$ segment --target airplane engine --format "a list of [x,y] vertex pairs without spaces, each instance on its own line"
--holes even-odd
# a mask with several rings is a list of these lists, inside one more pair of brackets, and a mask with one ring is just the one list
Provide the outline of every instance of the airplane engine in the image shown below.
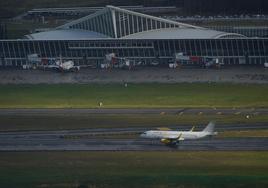
[[160,139],[161,143],[166,144],[166,145],[171,144],[171,140],[167,139],[161,139],[161,141]]

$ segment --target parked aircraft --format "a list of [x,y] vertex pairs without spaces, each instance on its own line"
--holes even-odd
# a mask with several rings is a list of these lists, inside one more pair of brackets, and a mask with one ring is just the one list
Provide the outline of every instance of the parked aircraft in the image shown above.
[[44,66],[44,70],[46,68],[51,68],[56,69],[63,72],[68,71],[78,71],[80,70],[80,66],[75,66],[73,61],[69,60],[67,61],[63,61],[61,57],[60,58],[60,59],[55,62],[55,64],[48,65]]

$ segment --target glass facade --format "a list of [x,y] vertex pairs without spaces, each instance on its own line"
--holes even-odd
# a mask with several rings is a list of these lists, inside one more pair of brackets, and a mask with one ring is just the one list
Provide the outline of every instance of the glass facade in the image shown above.
[[121,39],[97,40],[52,40],[48,41],[40,40],[0,40],[0,66],[20,66],[27,62],[27,56],[31,54],[38,54],[40,58],[49,59],[54,59],[62,56],[62,58],[74,60],[75,63],[80,64],[87,64],[103,62],[105,55],[109,53],[115,53],[117,57],[123,57],[139,61],[150,62],[157,60],[161,63],[167,63],[174,58],[175,53],[182,53],[189,56],[212,57],[221,58],[225,64],[238,64],[242,63],[251,64],[262,64],[268,61],[268,39],[245,39],[202,39],[172,40],[139,40],[131,39],[125,40]]

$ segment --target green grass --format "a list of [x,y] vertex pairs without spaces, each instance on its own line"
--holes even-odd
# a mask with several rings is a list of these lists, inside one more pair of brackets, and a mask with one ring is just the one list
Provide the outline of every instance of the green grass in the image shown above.
[[27,152],[6,152],[0,154],[0,164],[1,168],[0,175],[0,187],[79,187],[79,185],[84,185],[90,187],[157,187],[161,188],[172,187],[185,187],[196,188],[217,187],[221,188],[226,187],[258,187],[263,188],[268,186],[268,152]]
[[100,102],[102,102],[104,108],[134,108],[187,107],[221,107],[225,108],[240,107],[268,107],[268,85],[244,84],[131,84],[127,87],[124,87],[123,84],[73,84],[47,85],[1,85],[0,90],[0,108],[97,108]]
[[[243,115],[180,115],[145,115],[96,115],[93,114],[89,115],[73,115],[69,116],[65,115],[56,116],[52,115],[48,116],[49,115],[24,115],[26,116],[18,115],[8,115],[0,116],[0,131],[37,130],[61,130],[70,129],[93,128],[113,128],[136,127],[150,127],[154,128],[161,127],[168,127],[176,125],[188,124],[190,129],[193,125],[204,125],[213,119],[218,124],[225,124],[238,123],[261,123],[268,122],[268,116],[264,115],[258,115],[252,116],[248,119]],[[198,129],[199,127],[195,127]]]

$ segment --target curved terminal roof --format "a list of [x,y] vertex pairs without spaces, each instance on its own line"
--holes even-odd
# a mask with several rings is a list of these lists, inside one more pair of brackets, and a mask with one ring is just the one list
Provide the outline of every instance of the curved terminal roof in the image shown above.
[[83,30],[68,30],[64,29],[62,30],[54,30],[43,32],[36,33],[27,35],[26,34],[26,38],[34,40],[67,40],[65,39],[71,40],[88,39],[105,38],[109,38],[109,37],[103,34],[91,31]]
[[207,39],[230,38],[235,38],[246,37],[239,34],[221,32],[183,23],[173,21],[135,12],[112,6],[108,6],[103,9],[95,13],[60,26],[51,31],[31,34],[25,36],[29,39],[38,40],[82,40],[114,38],[115,39]]
[[123,37],[125,39],[212,39],[225,38],[244,37],[243,35],[231,33],[222,32],[214,30],[206,29],[183,28],[182,28],[167,28],[163,29],[151,30],[149,31],[141,32],[133,34]]

